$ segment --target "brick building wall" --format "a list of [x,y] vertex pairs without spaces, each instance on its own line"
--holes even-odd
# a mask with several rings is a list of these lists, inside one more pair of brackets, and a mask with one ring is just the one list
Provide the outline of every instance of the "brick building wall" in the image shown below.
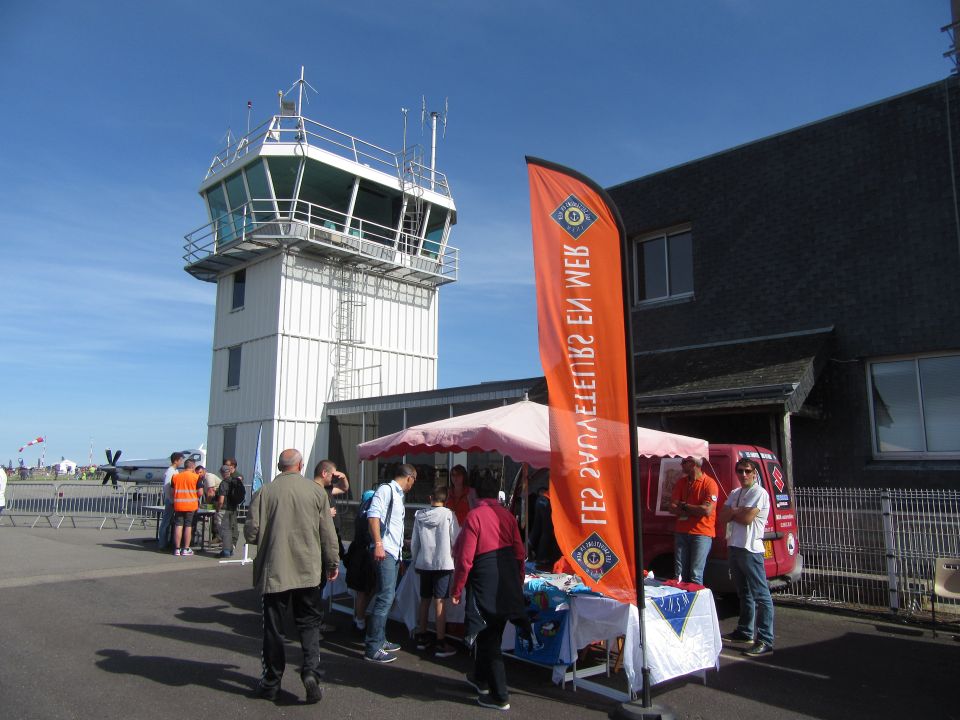
[[629,238],[683,223],[692,225],[694,298],[636,309],[633,314],[636,350],[652,350],[834,327],[834,346],[808,404],[823,411],[820,417],[794,420],[795,480],[800,484],[926,487],[960,487],[960,461],[881,462],[872,460],[865,360],[896,355],[960,350],[960,303],[955,292],[960,274],[956,189],[960,128],[960,87],[955,77],[883,101],[611,188],[609,192],[623,216]]

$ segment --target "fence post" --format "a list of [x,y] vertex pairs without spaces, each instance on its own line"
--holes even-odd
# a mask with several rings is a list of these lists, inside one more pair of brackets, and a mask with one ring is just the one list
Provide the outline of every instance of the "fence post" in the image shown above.
[[895,550],[895,540],[893,516],[891,496],[889,490],[883,490],[881,494],[881,508],[885,551],[888,579],[888,603],[890,611],[895,614],[899,609],[899,587],[896,555]]

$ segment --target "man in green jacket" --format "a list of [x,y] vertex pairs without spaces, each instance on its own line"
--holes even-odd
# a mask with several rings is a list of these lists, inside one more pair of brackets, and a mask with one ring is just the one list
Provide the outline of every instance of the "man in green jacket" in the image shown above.
[[338,576],[339,561],[337,537],[330,513],[327,495],[323,489],[302,476],[303,458],[298,450],[288,449],[281,452],[278,464],[279,474],[252,498],[244,529],[246,543],[259,546],[253,565],[253,585],[262,593],[263,623],[262,677],[257,692],[257,696],[270,700],[277,698],[285,665],[283,620],[287,607],[291,607],[299,633],[303,654],[301,676],[308,704],[318,702],[324,694],[318,680],[320,626],[322,615],[321,589],[326,579],[333,580]]

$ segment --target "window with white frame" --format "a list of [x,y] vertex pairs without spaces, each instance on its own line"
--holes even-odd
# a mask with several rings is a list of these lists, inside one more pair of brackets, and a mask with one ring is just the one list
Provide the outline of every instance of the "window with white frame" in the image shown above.
[[638,303],[656,302],[679,297],[688,297],[693,295],[693,267],[691,230],[688,226],[641,236],[634,241],[634,282],[635,298]]
[[239,387],[240,383],[241,357],[241,346],[235,346],[228,349],[228,357],[227,380],[226,387],[229,389]]
[[874,455],[879,458],[910,458],[927,457],[960,458],[960,354],[922,356],[870,362],[868,366],[868,382]]

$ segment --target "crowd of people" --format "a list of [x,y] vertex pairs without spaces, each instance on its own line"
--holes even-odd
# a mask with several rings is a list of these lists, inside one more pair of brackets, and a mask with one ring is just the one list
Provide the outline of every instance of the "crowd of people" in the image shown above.
[[[394,601],[406,546],[410,551],[409,570],[417,574],[419,600],[413,637],[417,648],[441,659],[457,654],[447,637],[447,603],[464,606],[464,643],[475,650],[473,667],[464,680],[477,691],[477,704],[502,711],[511,707],[501,644],[506,622],[515,623],[519,637],[530,638],[530,623],[523,595],[524,566],[528,554],[516,517],[501,504],[499,480],[491,474],[480,474],[471,482],[462,464],[451,469],[450,482],[434,485],[428,495],[429,506],[416,512],[411,537],[405,537],[406,498],[419,478],[416,467],[399,464],[390,480],[363,494],[356,517],[353,541],[345,552],[336,501],[350,497],[350,479],[329,459],[316,464],[311,481],[305,477],[301,452],[290,448],[279,454],[278,475],[251,497],[244,529],[246,543],[258,546],[253,565],[253,583],[263,600],[262,674],[256,695],[276,700],[285,668],[283,617],[291,608],[303,651],[301,677],[307,702],[318,702],[323,696],[318,673],[322,633],[335,628],[323,623],[322,592],[326,582],[338,579],[341,558],[347,571],[346,583],[355,593],[353,628],[363,639],[365,661],[386,666],[400,659],[401,645],[387,638],[387,618]],[[681,464],[683,474],[673,489],[668,509],[676,516],[676,579],[702,585],[704,564],[718,525],[728,528],[731,573],[742,605],[737,629],[723,637],[726,641],[748,643],[745,653],[756,657],[773,651],[773,607],[763,570],[762,534],[770,503],[756,484],[756,467],[745,459],[735,465],[740,485],[717,512],[717,481],[702,472],[702,458],[686,457]],[[160,527],[161,544],[169,527],[175,556],[190,555],[197,508],[201,502],[215,503],[213,534],[222,544],[220,557],[231,557],[237,538],[237,508],[243,501],[243,479],[233,458],[225,460],[218,476],[173,452],[164,482],[166,504]],[[549,489],[540,486],[532,499],[533,517],[528,540],[536,564],[549,570],[562,555],[553,534]],[[428,620],[433,610],[434,634],[429,633]]]
[[[365,661],[385,665],[398,661],[401,645],[387,638],[387,617],[394,600],[405,547],[410,546],[410,570],[418,574],[419,599],[414,637],[417,648],[441,659],[456,654],[446,635],[447,603],[464,604],[464,633],[466,644],[476,648],[474,666],[465,679],[476,691],[479,705],[502,710],[509,709],[509,694],[500,643],[506,622],[513,621],[526,637],[531,631],[523,597],[525,549],[516,518],[498,502],[499,482],[493,475],[483,476],[470,488],[464,467],[454,467],[449,487],[443,483],[430,489],[429,506],[416,512],[411,538],[405,537],[406,497],[418,479],[415,466],[398,464],[392,478],[361,498],[351,549],[344,556],[334,498],[349,492],[349,479],[328,459],[315,466],[312,483],[304,478],[302,453],[290,448],[281,453],[277,467],[279,474],[251,498],[244,530],[246,542],[257,547],[253,573],[254,585],[263,597],[263,669],[257,695],[270,701],[277,698],[285,666],[282,627],[283,614],[289,606],[299,633],[303,657],[301,676],[306,702],[318,702],[323,696],[318,674],[319,644],[324,629],[321,600],[324,583],[337,579],[342,555],[349,585],[356,591],[354,629],[363,636]],[[435,619],[433,636],[429,632],[428,623],[431,608]]]
[[170,455],[170,464],[165,473],[162,488],[164,508],[161,514],[158,530],[158,549],[167,550],[172,543],[174,556],[193,556],[192,547],[196,538],[201,504],[212,510],[211,542],[214,548],[221,547],[217,557],[228,558],[233,555],[238,538],[238,509],[243,504],[246,493],[243,476],[237,471],[237,461],[233,458],[226,458],[218,474],[209,471],[192,459],[185,459],[183,453],[175,452]]

